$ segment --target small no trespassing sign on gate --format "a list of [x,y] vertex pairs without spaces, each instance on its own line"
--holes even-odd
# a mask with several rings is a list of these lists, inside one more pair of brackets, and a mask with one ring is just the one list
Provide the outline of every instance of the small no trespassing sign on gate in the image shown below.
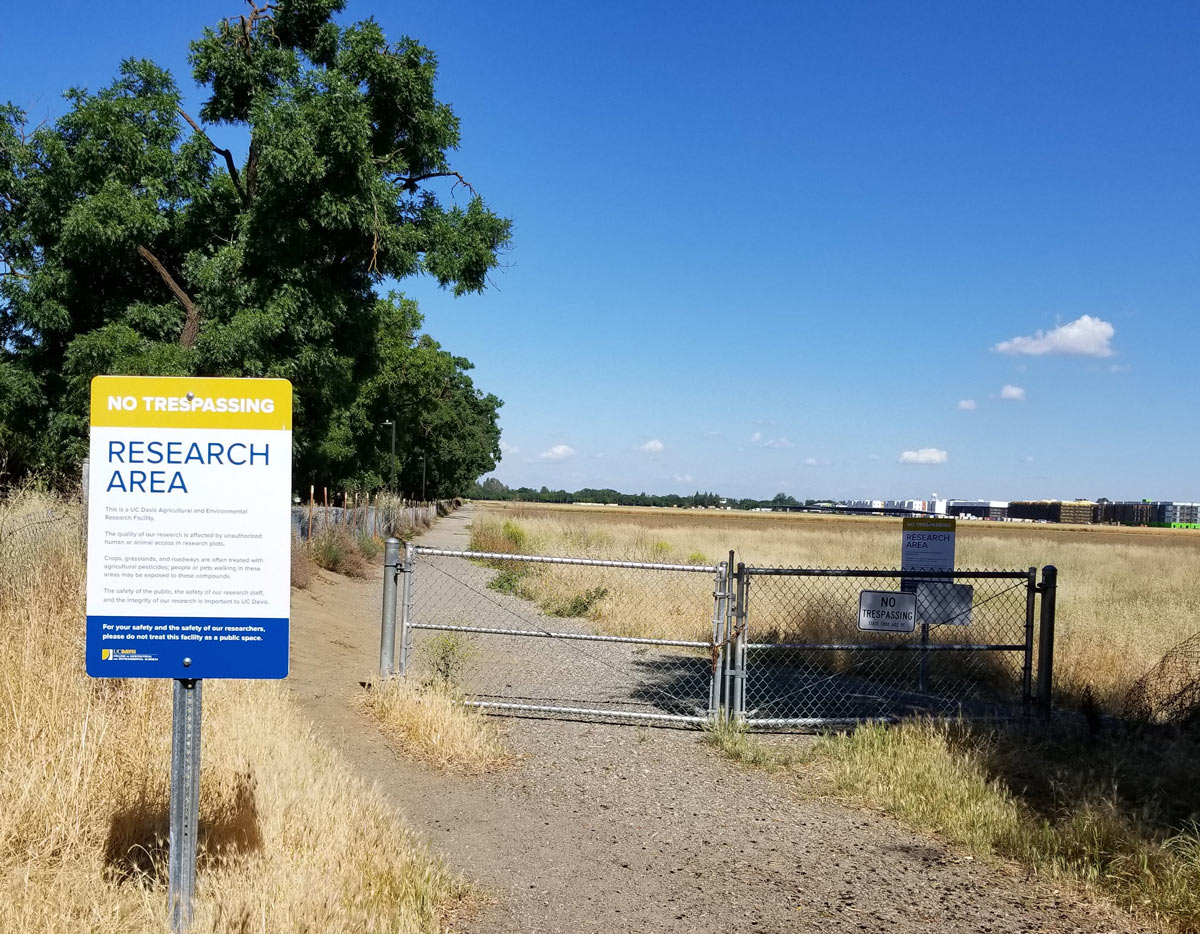
[[858,629],[864,631],[899,632],[910,633],[916,629],[916,605],[917,597],[915,593],[874,591],[866,590],[860,593]]
[[290,501],[292,446],[292,386],[287,380],[103,376],[92,381],[88,527],[86,670],[91,677],[228,678],[282,678],[287,676],[290,605]]

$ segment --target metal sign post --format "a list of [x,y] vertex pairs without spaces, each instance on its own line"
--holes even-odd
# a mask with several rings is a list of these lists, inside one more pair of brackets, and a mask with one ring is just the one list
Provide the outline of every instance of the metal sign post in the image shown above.
[[191,929],[196,872],[199,781],[201,757],[202,683],[199,679],[176,679],[173,683],[173,710],[169,821],[169,877],[168,900],[171,929],[176,934],[185,934]]
[[88,676],[100,678],[170,678],[173,682],[173,719],[169,825],[169,912],[171,931],[182,934],[192,927],[196,872],[201,734],[201,678],[285,678],[288,672],[291,538],[292,385],[283,379],[99,376],[92,381],[87,502],[87,608],[85,662]]

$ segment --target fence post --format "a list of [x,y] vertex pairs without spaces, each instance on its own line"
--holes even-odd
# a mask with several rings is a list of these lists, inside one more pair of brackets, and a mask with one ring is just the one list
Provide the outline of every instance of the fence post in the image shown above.
[[399,673],[402,677],[406,676],[411,648],[412,631],[410,625],[412,598],[412,584],[415,556],[415,545],[409,541],[405,546],[404,558],[402,568],[402,579],[400,617],[400,642]]
[[744,718],[745,694],[745,654],[746,632],[745,634],[747,577],[744,563],[739,563],[737,567],[736,601],[733,616],[734,620],[733,635],[729,650],[730,662],[728,671],[727,690],[728,713],[732,720],[739,722]]
[[724,638],[726,607],[728,566],[722,561],[718,566],[715,579],[710,691],[708,714],[710,718],[716,717],[721,706],[721,679],[724,668],[725,648],[723,642]]
[[1043,720],[1049,721],[1051,713],[1053,678],[1053,655],[1056,605],[1057,571],[1056,567],[1049,565],[1042,570],[1042,581],[1039,589],[1041,597],[1038,656],[1037,694],[1039,713]]
[[399,540],[394,537],[389,537],[385,544],[384,579],[380,659],[380,677],[384,680],[393,674],[395,654],[396,606],[396,586],[397,566],[399,559]]
[[1026,603],[1025,632],[1025,644],[1022,673],[1022,699],[1023,709],[1026,716],[1031,713],[1033,696],[1033,669],[1037,582],[1037,567],[1030,567],[1028,571]]

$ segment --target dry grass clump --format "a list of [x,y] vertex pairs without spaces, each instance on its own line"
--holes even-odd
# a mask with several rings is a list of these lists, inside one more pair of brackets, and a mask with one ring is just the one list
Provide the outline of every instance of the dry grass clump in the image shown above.
[[372,576],[374,572],[369,560],[363,553],[356,538],[345,526],[331,525],[323,528],[314,534],[308,545],[308,551],[314,563],[322,569],[352,577],[365,578]]
[[405,751],[440,768],[473,774],[488,772],[504,766],[511,760],[496,723],[473,708],[464,706],[461,696],[446,684],[417,685],[408,681],[393,679],[359,697],[361,705]]
[[[83,673],[83,553],[78,512],[46,498],[26,495],[0,504],[0,621],[0,893],[3,930],[30,934],[159,932],[166,928],[165,872],[170,740],[170,684],[158,679],[91,680]],[[213,681],[205,685],[200,823],[201,842],[196,931],[342,931],[434,932],[448,909],[465,896],[464,887],[416,844],[384,803],[348,773],[300,719],[279,686],[258,682]],[[68,514],[35,528],[52,511]]]
[[297,589],[307,589],[311,584],[314,571],[314,564],[306,544],[293,534],[291,545],[290,566],[290,580],[291,586]]
[[1042,739],[1015,732],[981,732],[966,725],[911,722],[898,727],[864,726],[849,734],[825,739],[818,751],[837,790],[852,799],[881,807],[917,829],[933,832],[979,855],[1015,859],[1044,877],[1084,884],[1167,929],[1190,934],[1200,931],[1200,834],[1192,818],[1200,801],[1193,778],[1198,757],[1194,737],[1135,734],[1108,737],[1080,736],[1063,730]]

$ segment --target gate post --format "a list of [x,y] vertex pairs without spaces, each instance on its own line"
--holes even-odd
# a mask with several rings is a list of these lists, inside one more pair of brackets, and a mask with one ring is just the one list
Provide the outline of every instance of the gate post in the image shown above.
[[708,708],[709,719],[716,718],[722,708],[721,683],[725,665],[726,648],[724,642],[727,630],[727,602],[728,566],[724,561],[718,565],[715,581],[713,627],[711,658],[710,693]]
[[384,583],[381,632],[380,665],[380,679],[386,679],[392,675],[395,655],[396,598],[396,576],[399,557],[399,539],[390,536],[385,542]]
[[412,600],[412,583],[415,555],[415,545],[410,542],[405,544],[404,560],[402,566],[402,580],[400,614],[400,649],[398,673],[402,677],[406,676],[411,646],[412,632],[410,628]]
[[738,563],[736,575],[736,599],[733,616],[734,623],[729,648],[729,663],[727,669],[727,713],[731,720],[740,721],[744,718],[745,694],[745,644],[747,575],[744,563]]
[[1051,714],[1053,669],[1053,654],[1056,604],[1057,570],[1055,566],[1049,565],[1043,568],[1041,585],[1039,589],[1041,593],[1041,608],[1039,634],[1037,693],[1039,713],[1042,719],[1048,722]]
[[1025,639],[1022,674],[1022,704],[1026,717],[1031,713],[1033,694],[1034,633],[1037,589],[1037,567],[1030,567],[1028,571],[1026,600]]

